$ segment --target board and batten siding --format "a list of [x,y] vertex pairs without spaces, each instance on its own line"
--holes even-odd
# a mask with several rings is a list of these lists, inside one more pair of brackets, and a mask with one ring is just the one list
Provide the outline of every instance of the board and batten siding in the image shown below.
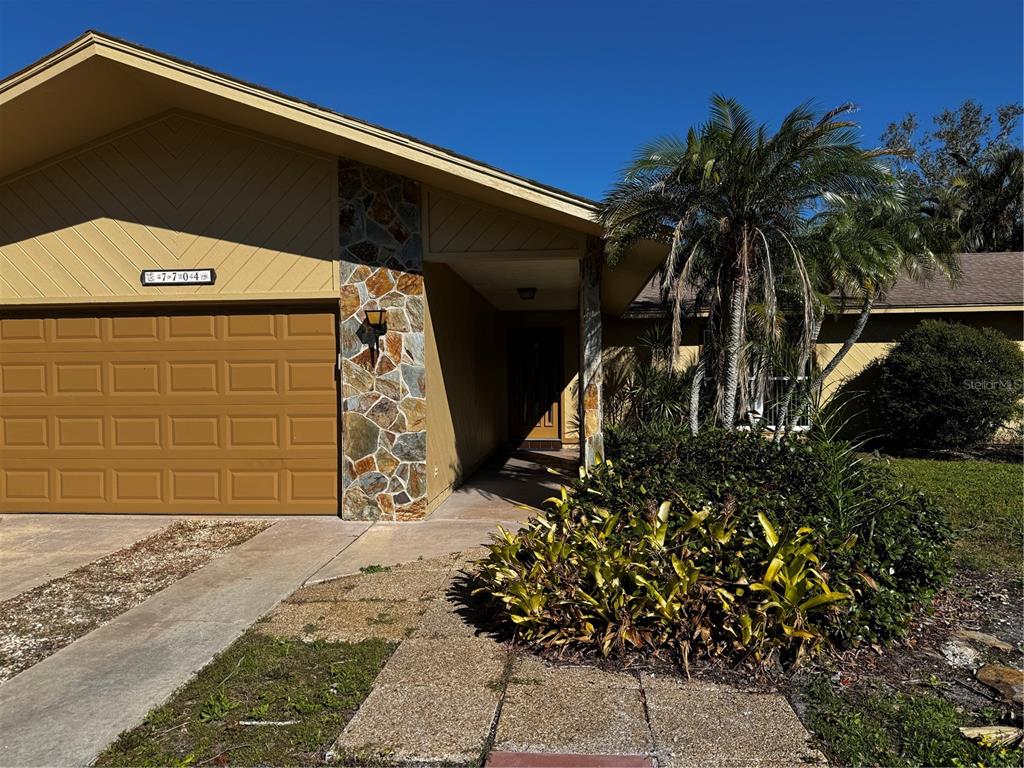
[[[299,299],[338,296],[336,159],[289,146],[183,113],[169,113],[58,158],[0,183],[0,302],[10,304],[65,302],[263,298],[286,295]],[[140,274],[143,269],[187,269],[214,268],[218,274],[214,286],[141,286]]]

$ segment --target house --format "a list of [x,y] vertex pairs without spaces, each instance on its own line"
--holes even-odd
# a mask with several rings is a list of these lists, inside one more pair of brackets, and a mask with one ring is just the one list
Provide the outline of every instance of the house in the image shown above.
[[[962,274],[954,285],[942,277],[922,283],[902,278],[876,302],[861,337],[823,384],[822,396],[825,401],[847,384],[855,383],[857,376],[873,361],[883,356],[901,335],[924,319],[937,319],[996,329],[1024,347],[1024,253],[965,253],[960,256]],[[662,322],[669,317],[669,309],[661,299],[660,282],[655,276],[617,322],[605,333],[606,346],[630,347],[651,323]],[[849,336],[860,310],[857,301],[843,301],[837,296],[838,312],[825,317],[816,351],[819,364],[825,366]],[[701,330],[701,322],[689,322],[684,327],[682,363],[696,359]]]
[[577,445],[588,458],[601,450],[600,360],[603,322],[621,317],[665,255],[663,245],[641,242],[620,267],[604,270],[594,203],[414,139],[102,34],[89,32],[0,84],[0,512],[339,514],[348,519],[415,519],[425,515],[493,451],[508,444]]

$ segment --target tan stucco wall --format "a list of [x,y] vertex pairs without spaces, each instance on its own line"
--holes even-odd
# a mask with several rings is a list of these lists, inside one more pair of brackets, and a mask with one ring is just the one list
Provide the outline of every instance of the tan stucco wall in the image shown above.
[[[920,312],[872,314],[861,337],[824,384],[823,393],[825,399],[836,393],[839,388],[862,372],[871,362],[885,355],[899,337],[925,319],[940,320],[973,326],[994,328],[1024,346],[1024,312],[982,312],[941,313]],[[819,339],[817,350],[819,365],[825,365],[829,362],[848,336],[856,318],[852,314],[838,318],[829,318],[823,326]]]
[[[1024,311],[1017,311],[937,313],[919,311],[911,312],[889,312],[875,313],[870,317],[861,337],[825,382],[823,393],[826,399],[834,394],[845,383],[853,379],[873,361],[883,356],[900,336],[926,318],[996,329],[1024,347]],[[620,320],[606,317],[604,335],[606,352],[637,345],[643,333],[659,321],[647,320]],[[848,336],[856,319],[856,315],[845,315],[839,318],[828,317],[822,328],[817,347],[818,364],[823,366],[829,362]],[[696,359],[698,326],[691,320],[684,329],[681,364],[688,365]]]
[[[305,298],[338,296],[336,160],[182,113],[171,113],[120,132],[12,178],[0,185],[0,301],[15,303],[215,299],[275,297]],[[218,272],[214,286],[141,286],[141,269],[209,268]]]
[[427,491],[428,509],[435,507],[457,485],[500,445],[505,433],[505,372],[504,349],[500,342],[498,313],[447,265],[426,263],[424,280],[426,301],[425,330],[427,465]]

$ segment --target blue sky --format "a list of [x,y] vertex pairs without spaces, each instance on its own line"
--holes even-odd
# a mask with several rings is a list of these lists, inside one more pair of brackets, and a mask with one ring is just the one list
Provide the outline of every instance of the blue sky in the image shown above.
[[1024,90],[1021,0],[900,0],[845,2],[840,0],[680,2],[441,2],[306,2],[205,2],[0,0],[0,74],[7,76],[91,27],[436,143],[500,167],[587,196],[600,197],[639,144],[658,135],[683,132],[706,117],[708,97],[716,91],[737,98],[770,124],[799,102],[812,97],[825,107],[851,100],[859,104],[865,142],[874,144],[887,123],[912,110],[925,118],[972,97],[988,107],[1020,99]]

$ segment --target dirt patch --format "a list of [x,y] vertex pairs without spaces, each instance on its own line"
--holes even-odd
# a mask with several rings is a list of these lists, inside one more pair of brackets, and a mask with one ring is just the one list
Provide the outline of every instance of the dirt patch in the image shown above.
[[[974,670],[987,660],[1020,668],[1024,662],[1024,618],[1020,610],[1023,598],[1021,579],[1003,574],[981,574],[969,571],[956,574],[949,586],[935,598],[931,612],[917,615],[902,642],[880,653],[870,648],[861,648],[843,653],[826,662],[835,661],[832,678],[844,687],[876,682],[908,694],[924,692],[936,693],[967,710],[1007,707],[996,692],[976,680]],[[965,642],[978,653],[972,663],[959,666],[951,663],[942,649],[956,640],[959,630],[983,631],[1013,646],[1011,651],[988,648],[984,644]]]
[[428,608],[439,600],[455,563],[455,557],[426,559],[392,567],[370,567],[360,573],[306,586],[291,594],[255,627],[262,634],[305,641],[354,642],[370,639],[403,640],[418,629]]
[[152,595],[202,567],[219,554],[247,540],[268,527],[272,523],[260,521],[209,522],[188,520],[175,522],[162,531],[48,582],[0,603],[0,683],[30,667],[96,628],[139,604]]

